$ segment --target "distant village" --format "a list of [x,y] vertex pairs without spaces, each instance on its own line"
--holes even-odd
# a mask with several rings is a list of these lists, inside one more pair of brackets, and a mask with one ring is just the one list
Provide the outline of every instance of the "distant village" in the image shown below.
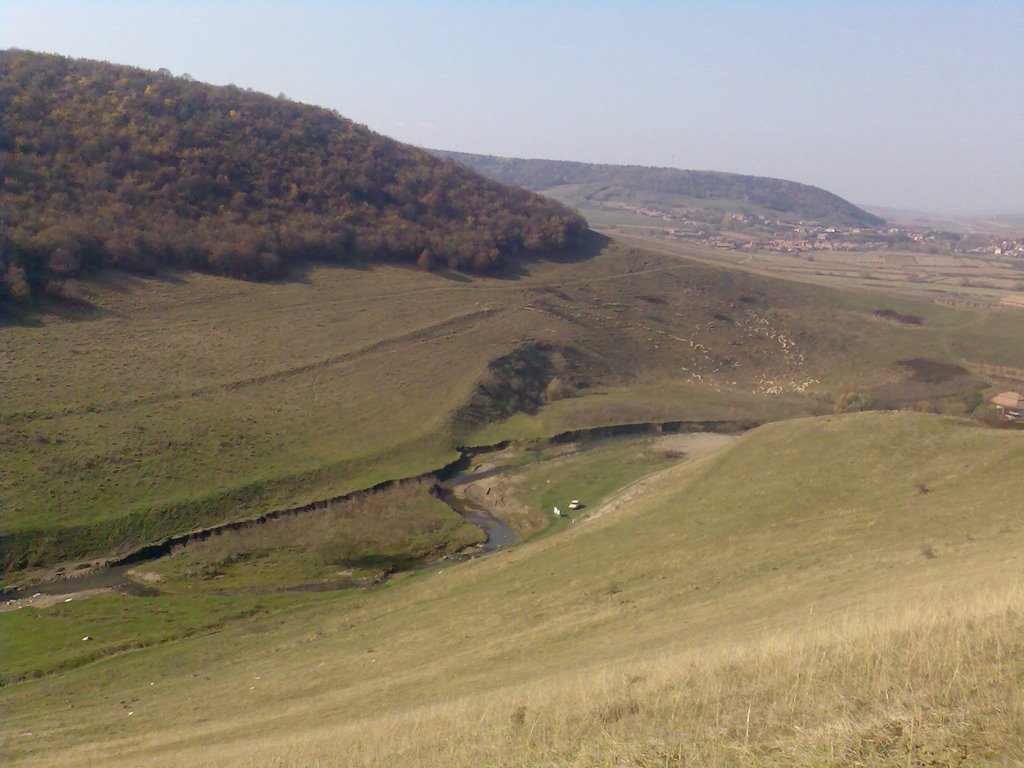
[[963,234],[893,225],[880,227],[828,225],[802,221],[797,223],[741,212],[720,212],[700,209],[672,212],[623,204],[608,205],[641,216],[665,221],[665,234],[669,239],[697,242],[719,248],[741,251],[773,251],[798,254],[819,251],[838,251],[847,252],[889,250],[913,251],[939,255],[945,254],[974,255],[979,257],[1011,260],[1024,259],[1024,238],[1010,239],[981,233]]

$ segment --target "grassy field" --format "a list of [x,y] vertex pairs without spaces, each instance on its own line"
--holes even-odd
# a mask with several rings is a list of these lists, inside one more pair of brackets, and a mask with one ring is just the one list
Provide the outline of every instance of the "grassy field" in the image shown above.
[[3,661],[0,667],[0,684],[8,685],[16,681],[60,673],[98,660],[135,650],[216,633],[229,624],[241,623],[272,614],[282,620],[293,609],[317,603],[317,594],[216,597],[166,595],[156,599],[132,598],[109,593],[76,597],[43,609],[24,609],[0,613],[0,624],[3,628]]
[[[604,504],[612,494],[617,494],[648,476],[683,460],[688,460],[720,447],[735,439],[735,435],[699,433],[648,437],[604,438],[589,442],[548,445],[506,450],[495,459],[481,464],[484,474],[480,479],[469,479],[456,489],[458,495],[492,511],[512,527],[521,537],[546,536],[563,531]],[[583,504],[578,510],[569,509],[569,504],[575,498]],[[556,517],[552,509],[560,508],[560,516]],[[493,468],[501,469],[494,475]]]
[[[555,536],[469,563],[408,576],[377,592],[316,596],[316,604],[227,623],[222,629],[134,651],[0,690],[0,739],[9,765],[558,765],[823,765],[1010,765],[1024,758],[1021,561],[1023,488],[1012,470],[1024,460],[1024,434],[986,429],[949,417],[909,413],[869,413],[782,422],[755,430],[721,451],[665,470],[627,489],[628,504],[613,496],[595,518]],[[41,629],[60,620],[45,610],[17,613]]]
[[[109,277],[84,289],[95,307],[0,328],[4,358],[0,440],[6,459],[0,471],[0,553],[6,570],[98,556],[187,530],[331,497],[387,479],[416,475],[450,461],[458,444],[548,434],[572,428],[644,420],[744,418],[762,420],[831,411],[836,393],[906,384],[908,374],[893,362],[914,357],[1012,368],[1019,364],[1024,314],[952,309],[771,279],[715,268],[612,243],[595,257],[576,262],[536,263],[524,275],[473,279],[385,267],[368,270],[317,268],[292,283],[256,284],[199,275],[170,275],[154,278]],[[522,348],[538,349],[545,378],[566,365],[567,397],[544,404],[543,392],[525,392],[544,408],[500,422],[472,411],[492,362]],[[907,386],[901,403],[949,399],[979,383],[966,377],[952,386]],[[882,307],[923,316],[923,326],[910,328],[873,315]],[[508,387],[525,386],[512,371]]]
[[320,510],[277,518],[269,522],[222,533],[177,547],[169,556],[133,569],[133,575],[159,587],[160,591],[187,594],[237,592],[265,592],[328,582],[350,582],[355,585],[370,582],[396,569],[400,570],[450,554],[484,540],[484,533],[454,512],[448,505],[431,495],[432,482],[423,480],[404,483],[387,489],[332,504]]
[[298,765],[593,766],[763,765],[784,766],[910,766],[1011,765],[1024,760],[1019,728],[1023,716],[1018,686],[1010,677],[1019,675],[1024,601],[1020,593],[967,596],[955,618],[939,603],[876,615],[851,614],[827,628],[780,631],[752,642],[731,641],[695,652],[669,652],[653,660],[639,660],[556,676],[545,685],[512,686],[492,696],[476,696],[358,723],[283,744],[272,741],[249,748],[242,758],[208,759],[207,765]]
[[[174,548],[172,555],[132,568],[131,577],[170,595],[227,595],[264,594],[322,585],[365,586],[389,574],[456,554],[468,547],[484,542],[485,532],[466,521],[432,494],[433,481],[418,480],[328,505],[323,509],[277,518],[262,524],[227,531]],[[566,509],[572,492],[586,496],[588,507],[600,504],[607,496],[637,479],[679,461],[686,453],[671,446],[686,437],[616,440],[579,454],[570,445],[522,450],[502,474],[467,485],[459,490],[510,524],[522,538],[564,530],[571,518],[555,519],[551,511],[556,502]]]

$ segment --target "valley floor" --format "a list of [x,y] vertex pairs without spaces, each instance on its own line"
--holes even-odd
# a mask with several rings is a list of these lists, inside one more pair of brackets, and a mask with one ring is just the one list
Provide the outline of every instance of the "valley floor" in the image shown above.
[[753,431],[719,451],[670,467],[634,486],[628,505],[609,497],[607,512],[554,536],[465,564],[405,577],[374,593],[316,596],[286,608],[254,604],[251,618],[180,641],[135,651],[0,690],[0,739],[9,765],[383,766],[428,765],[1007,765],[1024,761],[1024,593],[1023,489],[1009,468],[1024,462],[1024,436],[939,416],[909,413],[865,413],[776,423]]
[[[530,263],[522,274],[482,278],[381,266],[366,270],[317,267],[287,283],[255,284],[190,273],[140,278],[111,273],[81,288],[92,306],[40,315],[27,323],[0,325],[0,345],[7,361],[0,421],[0,568],[8,572],[66,564],[69,568],[184,532],[305,504],[436,468],[457,457],[456,446],[546,437],[568,429],[643,421],[696,420],[772,420],[832,411],[840,396],[882,408],[907,407],[963,414],[984,400],[989,388],[1019,386],[1023,314],[945,308],[903,299],[776,280],[612,242],[573,261]],[[914,317],[914,326],[892,318]]]

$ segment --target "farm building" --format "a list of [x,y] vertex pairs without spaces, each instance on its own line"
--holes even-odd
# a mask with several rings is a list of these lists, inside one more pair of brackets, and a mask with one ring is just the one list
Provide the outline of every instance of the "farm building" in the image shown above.
[[1024,396],[1016,392],[1004,392],[992,398],[991,401],[999,413],[1001,418],[1012,420],[1018,420],[1024,418]]

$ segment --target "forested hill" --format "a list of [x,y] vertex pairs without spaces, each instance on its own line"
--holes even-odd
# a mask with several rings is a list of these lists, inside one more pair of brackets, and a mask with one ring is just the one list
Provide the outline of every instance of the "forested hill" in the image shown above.
[[823,189],[787,180],[710,171],[701,171],[546,160],[509,158],[436,150],[436,156],[454,160],[494,180],[539,192],[569,185],[594,185],[589,193],[611,199],[618,193],[650,193],[702,200],[729,200],[752,204],[777,213],[782,218],[814,221],[829,224],[880,226],[884,220]]
[[161,72],[15,50],[0,51],[0,301],[29,297],[40,290],[59,288],[60,279],[103,265],[146,271],[166,264],[255,279],[274,277],[296,261],[404,261],[484,272],[523,252],[543,253],[571,246],[586,233],[586,220],[558,203],[520,189],[510,189],[457,165],[380,135],[333,112],[229,86],[215,87]]

